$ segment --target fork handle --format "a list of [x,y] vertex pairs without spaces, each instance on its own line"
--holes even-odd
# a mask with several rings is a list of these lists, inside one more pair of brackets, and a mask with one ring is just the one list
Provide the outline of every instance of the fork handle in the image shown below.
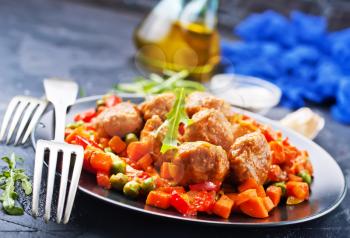
[[67,105],[59,104],[53,104],[55,113],[55,141],[62,142],[64,142],[64,134],[65,128],[66,114],[68,106]]

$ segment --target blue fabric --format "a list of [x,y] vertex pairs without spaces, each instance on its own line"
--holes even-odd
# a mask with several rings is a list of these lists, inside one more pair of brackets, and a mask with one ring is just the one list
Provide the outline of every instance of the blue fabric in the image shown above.
[[234,34],[240,37],[239,41],[231,42],[223,41],[221,45],[222,62],[224,66],[224,71],[228,73],[235,73],[260,77],[273,82],[281,88],[283,94],[282,96],[281,105],[290,108],[298,108],[304,106],[306,100],[316,103],[335,102],[331,110],[333,117],[340,122],[350,124],[350,28],[335,32],[327,32],[327,22],[324,17],[308,15],[297,11],[292,11],[289,18],[273,11],[268,11],[258,14],[252,14],[234,28]]

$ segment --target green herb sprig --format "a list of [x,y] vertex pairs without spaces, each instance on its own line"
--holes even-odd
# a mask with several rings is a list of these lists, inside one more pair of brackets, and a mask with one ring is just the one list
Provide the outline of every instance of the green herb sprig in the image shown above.
[[167,115],[167,118],[161,127],[166,126],[167,128],[166,134],[162,142],[161,153],[165,153],[169,150],[176,148],[179,142],[177,141],[179,127],[180,123],[185,123],[183,124],[187,125],[191,124],[191,120],[187,115],[185,109],[185,90],[186,89],[182,88],[175,91],[176,96],[176,100],[172,109]]
[[141,77],[136,78],[133,83],[120,83],[115,86],[115,90],[118,92],[135,93],[143,95],[154,94],[159,94],[164,92],[173,91],[178,88],[184,88],[185,93],[187,94],[194,91],[204,91],[207,89],[201,83],[185,79],[189,76],[188,71],[183,70],[179,72],[165,71],[164,74],[164,78],[156,74],[151,74],[148,79]]
[[16,158],[15,154],[13,152],[10,157],[6,157],[0,158],[7,164],[7,168],[3,170],[0,174],[0,187],[3,191],[0,196],[0,202],[2,202],[2,206],[5,212],[10,215],[22,215],[24,212],[22,207],[15,202],[18,197],[18,195],[15,191],[15,186],[16,182],[20,182],[21,186],[24,191],[26,195],[30,195],[32,192],[32,186],[30,182],[28,177],[23,169],[16,169],[16,160],[21,160],[20,158]]

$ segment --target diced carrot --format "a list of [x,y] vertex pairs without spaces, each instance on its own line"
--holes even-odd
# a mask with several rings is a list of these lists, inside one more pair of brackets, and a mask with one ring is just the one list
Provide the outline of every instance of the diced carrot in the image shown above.
[[118,154],[125,150],[126,146],[126,143],[118,136],[113,136],[109,142],[110,143],[108,143],[111,149],[117,154]]
[[262,198],[260,197],[254,197],[243,203],[240,206],[241,211],[246,214],[252,217],[257,218],[264,218],[268,217],[268,213],[267,209],[266,209]]
[[100,137],[102,138],[99,138],[99,144],[104,148],[108,147],[109,145],[109,139],[104,137]]
[[149,144],[144,142],[133,142],[129,144],[127,148],[127,154],[129,158],[135,162],[137,161],[143,156],[151,151],[150,148]]
[[112,164],[113,161],[111,157],[107,154],[103,152],[94,152],[91,154],[90,161],[91,167],[95,170],[99,172],[102,172],[108,174],[110,171]]
[[237,201],[238,193],[229,193],[224,195],[226,195],[226,196],[230,198],[230,199],[234,201],[234,205],[232,209],[232,212],[240,212],[239,206],[237,205]]
[[238,206],[243,203],[250,199],[251,198],[256,197],[258,196],[256,190],[257,189],[249,189],[247,190],[246,190],[238,194],[235,200],[236,205]]
[[288,179],[289,181],[302,182],[303,181],[302,178],[296,175],[292,174],[288,174]]
[[263,199],[262,197],[264,204],[264,205],[266,209],[268,212],[270,211],[275,207],[273,202],[272,201],[269,197],[264,197]]
[[151,153],[150,155],[149,153],[145,155],[140,159],[136,162],[137,165],[144,170],[146,170],[148,166],[149,167],[153,162],[153,159],[151,155]]
[[164,178],[165,179],[171,179],[170,170],[169,172],[170,164],[172,163],[168,162],[163,162],[165,163],[162,163],[160,171],[160,177]]
[[169,162],[164,162],[161,166],[160,172],[160,176],[165,179],[171,179],[175,181],[179,181],[182,179],[183,173],[183,169],[179,166]]
[[85,147],[84,154],[83,166],[84,170],[85,170],[91,173],[96,173],[96,170],[92,168],[90,161],[91,155],[95,152],[103,152],[102,150],[93,146],[89,145]]
[[232,208],[234,204],[234,201],[229,198],[228,196],[224,195],[222,195],[219,200],[215,202],[213,209],[213,213],[217,215],[226,219],[230,216]]
[[90,158],[93,152],[88,150],[85,150],[84,153],[83,167],[84,169],[85,170],[91,173],[96,173],[96,172],[91,166],[90,162]]
[[108,174],[101,172],[97,172],[96,176],[97,182],[98,185],[106,189],[110,189],[111,187],[111,185]]
[[279,203],[282,195],[282,189],[279,187],[271,185],[271,186],[268,187],[266,191],[267,196],[270,198],[274,205],[274,206],[278,206]]
[[184,172],[183,167],[180,166],[173,163],[170,163],[168,168],[171,179],[175,182],[178,182],[182,180],[183,178]]
[[300,199],[293,196],[289,196],[287,199],[286,204],[289,205],[296,205],[304,201],[304,199]]
[[274,141],[269,142],[271,153],[272,164],[281,164],[285,162],[285,155],[283,146],[280,142]]
[[241,192],[242,192],[249,189],[256,189],[257,195],[260,197],[265,197],[266,195],[265,191],[262,185],[259,185],[254,179],[250,178],[244,182],[244,183],[239,186],[238,187],[238,191]]
[[308,184],[304,182],[289,181],[286,183],[286,187],[287,197],[292,196],[296,198],[301,199],[308,200],[309,196],[309,188]]
[[160,208],[165,209],[169,208],[170,204],[171,194],[166,193],[161,191],[152,191],[147,195],[146,205],[148,205]]

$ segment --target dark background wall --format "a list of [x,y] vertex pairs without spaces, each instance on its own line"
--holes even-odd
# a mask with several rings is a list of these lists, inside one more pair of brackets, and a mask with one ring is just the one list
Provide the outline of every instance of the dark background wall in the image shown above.
[[[219,17],[219,22],[222,27],[231,28],[248,15],[253,12],[261,12],[271,8],[286,15],[292,10],[298,9],[311,14],[326,16],[329,20],[329,28],[332,30],[340,29],[346,27],[350,27],[350,0],[220,0]],[[107,4],[113,7],[123,7],[133,8],[136,10],[143,10],[146,12],[158,3],[160,0],[71,0],[74,1],[83,1],[95,4]]]

